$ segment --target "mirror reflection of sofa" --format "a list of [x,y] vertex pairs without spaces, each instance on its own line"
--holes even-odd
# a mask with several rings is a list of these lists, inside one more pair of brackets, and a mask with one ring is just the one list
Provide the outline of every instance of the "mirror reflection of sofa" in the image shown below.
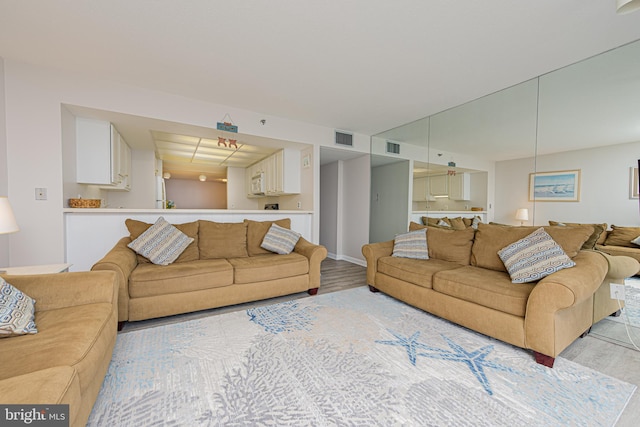
[[[595,228],[589,225],[572,226],[519,227],[479,223],[476,231],[471,227],[458,230],[410,223],[410,231],[427,229],[425,249],[428,253],[428,259],[416,259],[411,256],[396,256],[395,240],[364,245],[362,250],[367,262],[367,281],[372,291],[380,291],[421,309],[458,324],[517,346],[534,351],[536,362],[552,367],[555,357],[580,336],[586,334],[594,323],[617,310],[610,298],[602,299],[603,293],[598,289],[607,288],[610,281],[619,282],[639,271],[640,263],[628,257],[614,257],[592,249],[584,250],[583,245],[595,236]],[[499,255],[506,248],[522,246],[521,242],[540,229],[544,230],[573,265],[550,273],[544,277],[521,283],[512,282],[513,275]],[[531,257],[530,253],[523,256],[524,264]]]

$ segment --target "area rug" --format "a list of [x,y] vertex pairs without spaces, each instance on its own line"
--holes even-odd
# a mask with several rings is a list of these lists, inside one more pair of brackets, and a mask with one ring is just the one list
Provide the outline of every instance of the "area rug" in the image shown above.
[[345,425],[374,426],[408,425],[423,426],[462,425],[485,426],[559,426],[574,425],[613,426],[637,387],[560,358],[556,359],[553,370],[536,364],[531,353],[460,327],[399,302],[381,293],[371,294],[366,287],[353,289],[188,321],[119,334],[111,364],[89,421],[90,426],[148,426],[152,425],[225,426]]

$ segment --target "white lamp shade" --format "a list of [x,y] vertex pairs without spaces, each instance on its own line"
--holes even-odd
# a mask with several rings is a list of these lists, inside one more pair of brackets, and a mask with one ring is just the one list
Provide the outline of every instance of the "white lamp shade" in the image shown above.
[[0,197],[0,234],[5,234],[20,231],[16,221],[14,214],[10,205],[7,197]]
[[207,181],[205,180],[207,179],[206,175],[202,174],[200,175],[198,176],[200,177],[198,177],[201,182]]
[[516,219],[522,221],[528,221],[529,218],[528,213],[528,209],[526,208],[521,208],[516,210]]
[[163,178],[166,179],[170,179],[171,177],[171,173],[169,172],[164,172],[163,174]]
[[640,0],[617,0],[617,13],[622,14],[629,13],[636,10],[640,9]]

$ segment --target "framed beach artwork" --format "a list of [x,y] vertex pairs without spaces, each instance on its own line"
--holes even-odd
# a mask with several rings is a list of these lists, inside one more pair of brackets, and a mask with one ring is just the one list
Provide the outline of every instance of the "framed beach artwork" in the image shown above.
[[530,173],[529,182],[529,201],[577,202],[580,198],[580,170],[569,170],[565,171],[558,171]]

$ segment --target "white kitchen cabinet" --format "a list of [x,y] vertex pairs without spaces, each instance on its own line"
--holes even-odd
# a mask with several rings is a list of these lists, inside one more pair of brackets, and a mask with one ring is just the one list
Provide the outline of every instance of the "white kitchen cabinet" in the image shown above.
[[77,183],[99,185],[106,189],[129,190],[130,186],[131,153],[129,147],[111,123],[105,121],[78,117],[76,121],[76,179]]
[[[264,159],[250,166],[245,169],[245,177],[248,184],[247,189],[248,197],[278,196],[292,194],[299,194],[301,190],[300,179],[300,164],[301,158],[299,150],[291,149],[283,149]],[[254,195],[251,191],[251,178],[259,173],[263,173],[265,195]]]
[[453,200],[462,201],[470,200],[470,173],[456,173],[456,175],[449,175],[449,199]]
[[432,196],[449,196],[448,187],[449,182],[448,175],[436,175],[428,177],[428,184],[429,191]]
[[413,180],[413,188],[412,195],[413,193],[412,200],[415,201],[428,201],[429,194],[428,193],[428,181],[427,177],[421,177]]

